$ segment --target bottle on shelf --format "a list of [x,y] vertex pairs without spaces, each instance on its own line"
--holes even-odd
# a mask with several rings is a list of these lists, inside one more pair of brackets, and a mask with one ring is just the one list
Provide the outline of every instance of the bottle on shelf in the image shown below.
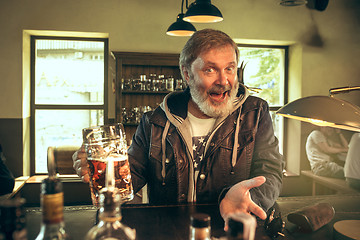
[[149,78],[151,81],[151,91],[156,91],[154,92],[159,91],[159,80],[157,78],[157,74],[155,73],[150,73],[149,76],[150,76]]
[[169,76],[166,80],[166,90],[171,92],[174,91],[174,78],[171,76]]
[[175,91],[180,91],[184,89],[183,82],[183,80],[181,79],[176,79],[175,82]]
[[166,88],[166,82],[165,75],[161,74],[159,76],[158,74],[159,86],[159,91],[164,91],[168,90]]
[[86,235],[85,240],[98,240],[102,239],[121,240],[134,240],[136,237],[136,231],[125,225],[121,223],[122,216],[121,213],[121,197],[120,192],[117,188],[111,187],[104,188],[100,191],[99,200],[99,205],[100,205],[98,218],[99,218],[98,224],[91,228]]
[[65,228],[63,209],[64,205],[64,199],[62,182],[56,176],[56,169],[53,148],[49,147],[47,154],[48,168],[48,172],[49,176],[42,181],[41,185],[40,196],[42,212],[42,221],[40,231],[35,240],[68,240],[72,238],[66,233]]
[[207,214],[201,213],[197,213],[190,216],[190,240],[210,240],[211,238],[211,227],[210,223],[211,219],[209,215]]
[[147,82],[146,75],[144,74],[140,74],[140,86],[141,84],[140,89],[142,91],[146,91],[147,89]]
[[[147,90],[145,91],[151,91],[151,86],[152,88],[151,84],[152,86],[152,82],[151,78],[146,78],[145,83],[146,85],[145,89]],[[144,76],[146,77],[146,75]]]
[[27,240],[26,219],[24,207],[25,202],[26,202],[24,198],[15,198],[13,199],[7,199],[0,202],[0,239],[13,240]]

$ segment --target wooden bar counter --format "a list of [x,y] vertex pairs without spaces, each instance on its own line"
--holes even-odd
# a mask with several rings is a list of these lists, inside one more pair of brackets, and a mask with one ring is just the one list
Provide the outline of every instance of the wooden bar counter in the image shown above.
[[[333,226],[337,221],[344,220],[360,220],[360,195],[356,194],[350,195],[331,195],[315,196],[293,197],[282,197],[277,200],[283,219],[286,223],[285,236],[277,239],[314,239],[318,240],[325,239],[333,239]],[[165,206],[152,206],[139,204],[141,205],[125,205],[122,207],[123,223],[131,227],[136,229],[137,239],[142,240],[158,240],[167,239],[171,240],[184,239],[188,239],[190,219],[191,214],[197,212],[206,213],[211,216],[212,237],[218,238],[226,235],[223,230],[224,224],[216,205],[187,205]],[[293,224],[288,222],[286,217],[288,213],[320,202],[329,202],[334,208],[336,213],[332,221],[318,230],[310,234],[301,232]],[[86,205],[82,206],[65,206],[64,211],[65,222],[67,232],[76,240],[83,239],[88,230],[93,226],[95,220],[96,210],[93,206]],[[40,208],[27,208],[26,213],[27,219],[28,239],[34,239],[39,232],[41,220],[41,213]],[[265,233],[263,226],[263,221],[258,220],[258,225],[256,233],[256,239],[270,239]]]

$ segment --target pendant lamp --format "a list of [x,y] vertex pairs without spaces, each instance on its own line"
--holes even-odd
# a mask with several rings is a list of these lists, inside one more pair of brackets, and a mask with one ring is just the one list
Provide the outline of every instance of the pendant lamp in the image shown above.
[[183,8],[184,0],[182,0],[181,8],[181,12],[177,17],[176,22],[172,23],[167,30],[166,34],[172,36],[191,36],[195,31],[196,33],[196,28],[189,22],[185,22],[183,19],[185,14],[183,12]]
[[290,118],[310,123],[319,126],[324,126],[359,132],[360,132],[360,109],[359,107],[348,102],[334,97],[331,95],[360,89],[360,87],[345,87],[343,88],[338,88],[330,89],[330,96],[313,96],[301,98],[287,104],[278,110],[276,113],[284,117]]
[[223,20],[223,16],[218,8],[211,4],[211,0],[197,0],[191,4],[188,9],[185,15],[184,20],[185,21],[199,23],[208,23],[219,22]]

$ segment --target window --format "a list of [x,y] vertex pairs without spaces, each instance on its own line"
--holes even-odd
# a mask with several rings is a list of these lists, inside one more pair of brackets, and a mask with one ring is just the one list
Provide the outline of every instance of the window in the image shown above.
[[272,118],[275,134],[279,140],[280,150],[282,153],[284,140],[283,137],[283,131],[284,127],[283,118],[274,113],[282,106],[283,106],[286,100],[286,72],[288,48],[284,46],[280,47],[268,46],[257,46],[239,45],[240,57],[239,64],[244,66],[243,79],[245,85],[250,88],[255,88],[262,89],[259,91],[250,91],[250,94],[257,96],[267,101],[270,107],[270,113]]
[[82,142],[82,129],[90,126],[104,124],[104,120],[107,116],[107,94],[105,90],[107,87],[107,70],[108,39],[58,38],[53,38],[37,36],[31,37],[31,69],[32,73],[31,82],[31,106],[32,110],[31,123],[31,154],[32,158],[31,167],[31,174],[47,173],[47,148],[50,146],[80,146]]

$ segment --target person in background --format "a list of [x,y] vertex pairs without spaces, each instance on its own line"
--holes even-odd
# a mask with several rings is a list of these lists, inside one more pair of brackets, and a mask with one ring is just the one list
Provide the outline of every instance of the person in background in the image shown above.
[[309,135],[306,142],[306,152],[308,160],[309,160],[312,172],[317,175],[322,176],[338,178],[344,178],[344,166],[346,154],[348,150],[348,142],[340,131],[336,129],[329,127],[319,127],[319,129],[312,131]]
[[[204,29],[194,33],[186,43],[180,55],[179,65],[183,79],[189,86],[183,91],[169,93],[155,110],[144,114],[138,127],[128,151],[134,191],[138,191],[147,183],[149,203],[159,205],[193,202],[202,203],[219,203],[220,212],[224,220],[229,213],[240,212],[253,213],[262,219],[266,219],[266,212],[275,202],[281,192],[284,161],[278,149],[278,141],[275,136],[267,102],[254,96],[250,96],[245,86],[238,81],[237,72],[239,53],[236,43],[226,34],[218,30]],[[84,181],[88,181],[86,155],[82,147],[73,156],[75,170]]]
[[6,160],[2,150],[1,143],[0,146],[0,195],[4,195],[12,192],[14,187],[15,181],[14,177],[10,170],[8,168],[5,163]]
[[344,169],[346,180],[349,186],[359,191],[360,191],[360,133],[356,133],[352,135],[352,136],[349,143],[349,149],[346,158]]

